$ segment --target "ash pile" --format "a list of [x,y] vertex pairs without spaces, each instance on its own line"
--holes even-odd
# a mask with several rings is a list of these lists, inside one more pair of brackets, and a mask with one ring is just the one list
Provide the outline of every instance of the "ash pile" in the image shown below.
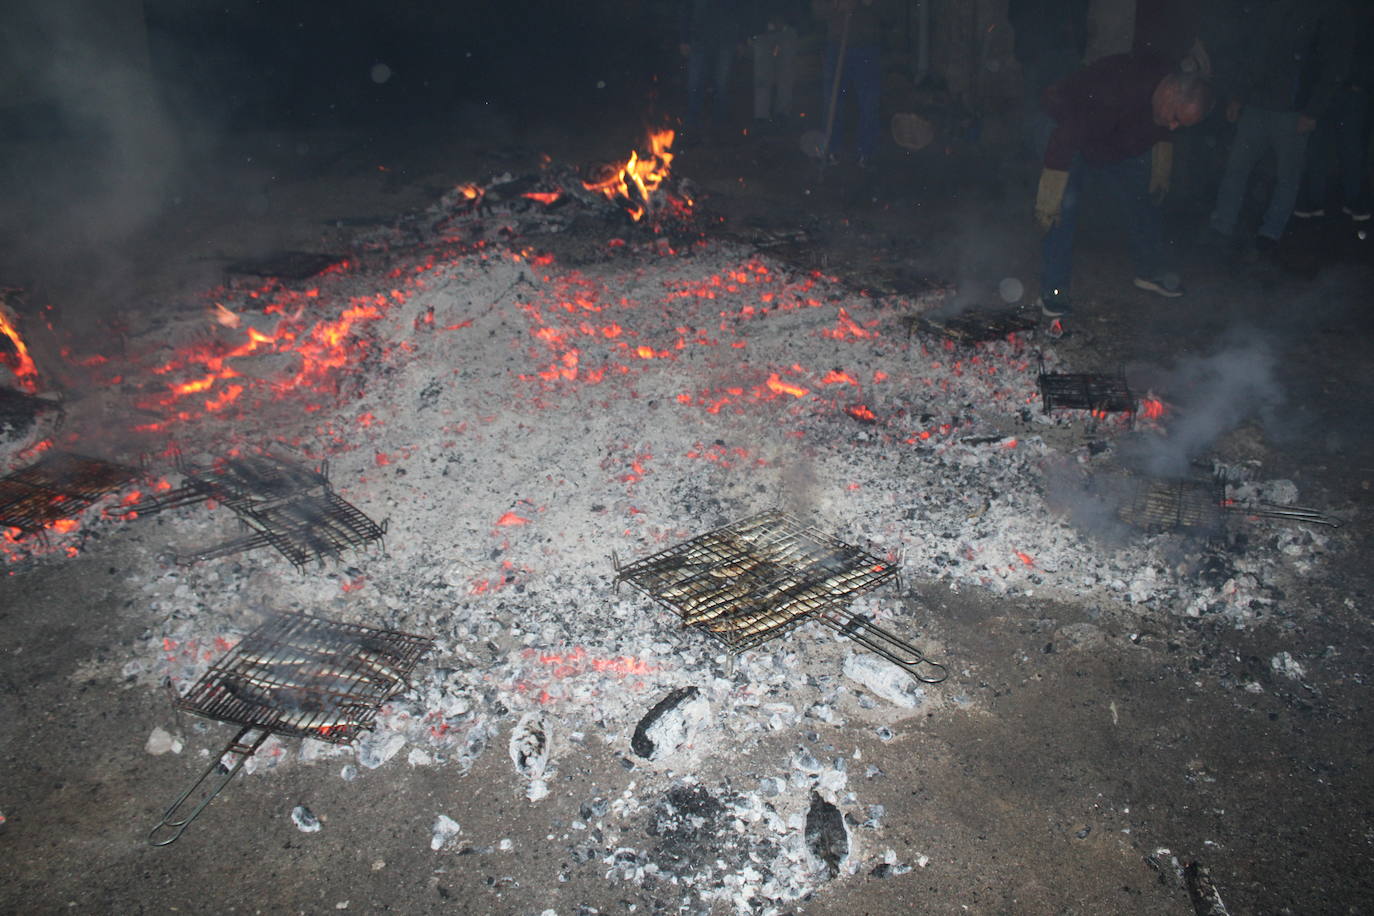
[[[978,659],[952,659],[949,686],[929,687],[832,630],[808,624],[735,657],[640,595],[614,592],[612,553],[630,562],[774,505],[808,518],[901,569],[905,585],[859,594],[847,609],[945,656],[941,622],[918,600],[921,582],[1117,605],[1147,617],[1223,616],[1240,626],[1269,613],[1286,582],[1319,568],[1331,534],[1309,525],[1254,526],[1245,549],[1205,568],[1188,558],[1187,531],[1144,531],[1104,540],[1052,498],[1047,467],[1089,470],[1110,459],[1121,436],[1162,435],[1168,418],[1041,408],[1039,375],[1067,367],[1054,347],[1026,332],[971,344],[906,332],[912,316],[930,304],[855,291],[840,277],[792,269],[739,242],[653,231],[649,223],[622,222],[573,266],[529,241],[567,228],[576,207],[535,198],[565,184],[555,176],[520,193],[456,190],[428,212],[367,235],[358,248],[309,278],[237,280],[207,295],[210,314],[160,340],[135,340],[101,404],[160,455],[173,440],[189,454],[221,455],[272,447],[304,465],[328,461],[332,490],[370,519],[387,520],[385,548],[297,566],[266,550],[178,565],[161,562],[169,543],[215,543],[223,534],[203,507],[170,507],[145,520],[88,511],[77,531],[52,537],[57,548],[94,534],[124,539],[132,558],[123,575],[144,597],[145,639],[115,664],[134,683],[185,693],[218,655],[277,612],[303,613],[432,637],[435,649],[354,745],[272,737],[243,767],[250,774],[303,765],[347,781],[386,767],[442,767],[464,775],[488,755],[508,757],[526,804],[559,810],[550,788],[563,762],[596,747],[625,761],[619,787],[580,801],[568,844],[577,863],[599,863],[606,880],[671,891],[699,910],[725,902],[747,911],[778,912],[841,874],[898,872],[928,864],[924,853],[884,837],[882,809],[865,801],[865,786],[886,777],[833,727],[847,723],[884,742],[938,711],[978,669]],[[1285,503],[1297,497],[1292,484],[1252,474],[1227,485]],[[456,844],[461,812],[436,810],[434,849]],[[176,489],[176,467],[153,464],[153,488]],[[57,549],[14,561],[61,562]]]

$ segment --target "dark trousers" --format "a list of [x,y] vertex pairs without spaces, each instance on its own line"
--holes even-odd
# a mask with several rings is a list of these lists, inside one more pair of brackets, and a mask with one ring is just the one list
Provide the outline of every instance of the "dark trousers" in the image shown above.
[[1352,208],[1368,206],[1364,194],[1366,178],[1367,128],[1370,112],[1370,92],[1347,86],[1338,93],[1328,114],[1320,119],[1309,141],[1300,206],[1304,209],[1324,208],[1329,201],[1333,174],[1338,168],[1340,175],[1340,204]]
[[[878,46],[859,45],[847,47],[843,63],[835,114],[828,151],[835,152],[843,150],[848,107],[851,100],[857,109],[857,134],[853,150],[860,159],[870,159],[876,151],[879,137],[879,112],[881,75],[879,63],[879,50]],[[822,90],[824,94],[821,110],[826,118],[834,84],[839,45],[835,42],[829,42],[824,49]]]
[[1127,226],[1131,252],[1137,277],[1153,278],[1161,271],[1164,257],[1162,230],[1158,209],[1148,195],[1151,155],[1148,151],[1140,156],[1114,163],[1090,166],[1078,156],[1071,168],[1062,206],[1060,222],[1046,234],[1043,242],[1041,288],[1042,294],[1067,293],[1070,287],[1074,242],[1085,183],[1089,177],[1108,187],[1122,206]]
[[705,101],[709,79],[714,95],[714,102],[710,114],[715,127],[724,127],[730,120],[730,101],[728,93],[733,60],[732,46],[697,42],[690,46],[687,64],[687,116],[685,125],[690,131],[705,126]]

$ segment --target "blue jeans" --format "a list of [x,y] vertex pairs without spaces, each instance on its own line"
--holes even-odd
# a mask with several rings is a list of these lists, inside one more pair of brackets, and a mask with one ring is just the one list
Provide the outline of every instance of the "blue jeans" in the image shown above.
[[1231,236],[1235,231],[1251,174],[1260,157],[1272,147],[1276,158],[1276,182],[1259,229],[1259,235],[1274,241],[1282,237],[1296,202],[1302,178],[1304,156],[1309,135],[1297,131],[1298,112],[1273,110],[1247,106],[1241,112],[1210,222],[1211,227],[1223,236]]
[[1089,175],[1107,184],[1122,206],[1127,225],[1131,254],[1137,277],[1155,278],[1163,268],[1164,248],[1159,211],[1148,195],[1151,154],[1147,153],[1119,162],[1090,166],[1077,156],[1071,168],[1062,204],[1060,221],[1045,235],[1042,248],[1041,294],[1067,293],[1070,287],[1074,241],[1085,182]]
[[[855,152],[861,159],[870,159],[876,151],[879,137],[879,110],[881,79],[879,60],[879,47],[861,45],[848,47],[845,53],[829,147],[831,153],[843,147],[840,140],[844,135],[847,101],[853,97],[858,109],[858,120]],[[823,57],[823,87],[824,96],[821,110],[828,119],[831,94],[834,84],[838,43],[827,43]]]

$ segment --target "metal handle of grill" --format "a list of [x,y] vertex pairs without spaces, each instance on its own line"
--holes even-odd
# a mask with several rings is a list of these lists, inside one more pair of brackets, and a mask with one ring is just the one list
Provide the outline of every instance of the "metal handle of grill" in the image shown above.
[[[927,658],[923,651],[865,617],[830,611],[819,614],[815,618],[839,633],[853,640],[872,652],[886,659],[904,670],[918,681],[928,684],[938,684],[948,677],[946,667]],[[933,669],[937,674],[926,674],[927,669]]]
[[270,545],[271,541],[265,532],[256,532],[251,534],[236,538],[202,550],[185,553],[171,553],[177,566],[190,566],[198,562],[223,558]]
[[[176,841],[187,827],[222,790],[271,734],[269,730],[247,725],[239,731],[221,754],[217,755],[197,781],[169,806],[161,820],[148,834],[147,841],[151,846],[166,846]],[[223,757],[231,753],[237,758],[232,767],[214,779]],[[198,802],[192,798],[202,792]]]
[[1260,502],[1261,503],[1239,503],[1225,507],[1234,512],[1259,517],[1315,524],[1335,528],[1340,528],[1340,521],[1316,509]]

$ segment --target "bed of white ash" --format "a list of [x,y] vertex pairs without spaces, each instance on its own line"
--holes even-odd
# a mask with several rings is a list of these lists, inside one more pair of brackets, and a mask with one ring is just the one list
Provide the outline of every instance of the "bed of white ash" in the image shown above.
[[[1045,501],[1047,466],[1089,469],[1108,460],[1125,421],[1041,411],[1035,381],[1041,365],[1070,372],[1053,348],[1020,338],[956,349],[908,335],[901,317],[929,304],[870,297],[829,276],[800,274],[742,247],[704,238],[676,244],[637,229],[605,242],[603,259],[572,270],[527,243],[496,241],[491,213],[444,220],[445,236],[408,249],[400,236],[376,235],[343,267],[301,284],[215,289],[206,299],[240,319],[235,329],[204,318],[141,343],[103,403],[193,457],[266,447],[307,464],[325,460],[336,491],[388,528],[384,547],[300,571],[268,550],[182,568],[158,559],[167,551],[209,546],[237,533],[229,510],[199,505],[125,523],[100,516],[121,494],[90,510],[77,533],[54,537],[49,562],[85,537],[121,537],[129,542],[128,582],[144,595],[145,639],[123,663],[123,675],[150,689],[185,689],[220,655],[272,612],[292,611],[434,636],[437,650],[417,668],[412,689],[386,704],[374,732],[353,746],[274,738],[247,763],[247,773],[311,764],[349,781],[372,769],[425,766],[467,771],[482,754],[508,755],[536,807],[569,748],[602,744],[631,763],[620,791],[584,804],[577,854],[602,862],[608,882],[666,883],[704,907],[726,899],[749,911],[777,912],[835,875],[925,866],[920,850],[892,851],[883,840],[883,811],[864,802],[865,781],[880,777],[857,750],[797,740],[793,755],[745,770],[723,752],[845,720],[884,740],[941,707],[979,660],[951,658],[951,681],[929,688],[819,625],[801,628],[733,660],[702,632],[682,630],[673,615],[630,588],[614,589],[613,556],[629,561],[767,507],[782,506],[898,564],[907,581],[942,580],[959,587],[1133,606],[1140,615],[1222,615],[1240,625],[1264,616],[1287,581],[1318,568],[1327,542],[1321,530],[1246,523],[1246,550],[1200,565],[1196,544],[1171,534],[1112,539],[1081,531]],[[917,606],[891,585],[860,598],[853,606],[941,659],[940,620],[912,616]],[[189,353],[234,347],[250,327],[275,340],[224,362],[243,369],[189,395],[166,396],[171,387],[206,377],[207,362]],[[1239,485],[1279,503],[1298,497],[1288,482],[1255,480]],[[517,236],[556,225],[534,212],[500,215]],[[436,812],[435,849],[458,836],[461,811]],[[149,752],[181,752],[182,736],[150,737]],[[166,451],[152,467],[177,484]],[[652,727],[636,728],[667,697]]]

